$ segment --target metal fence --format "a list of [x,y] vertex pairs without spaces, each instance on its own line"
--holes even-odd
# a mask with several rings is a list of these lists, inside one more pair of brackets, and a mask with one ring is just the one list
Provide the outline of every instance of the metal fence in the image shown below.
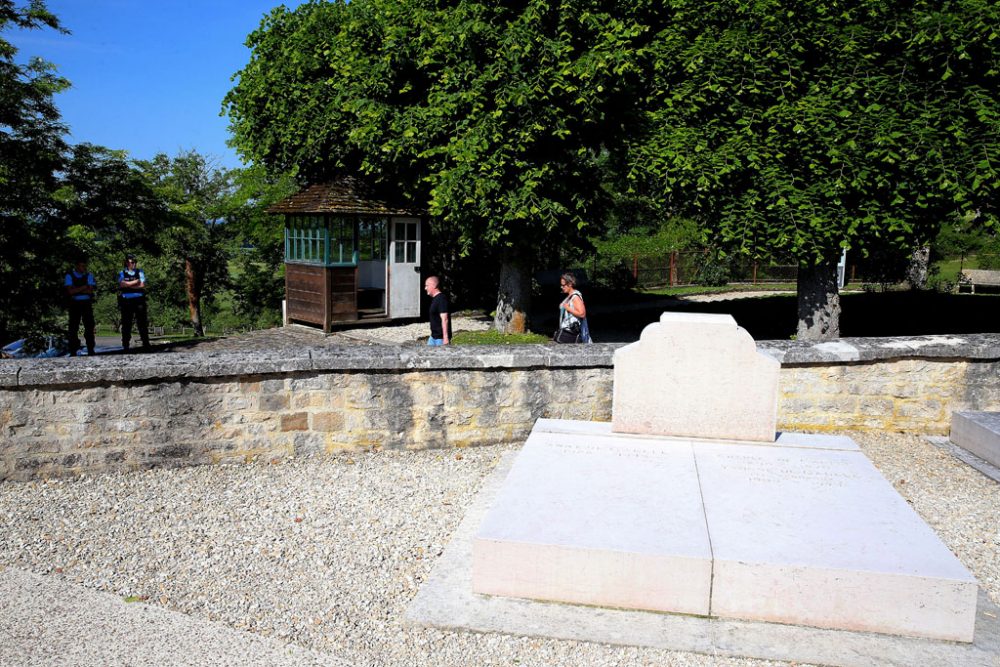
[[647,288],[701,284],[722,278],[724,282],[736,282],[756,284],[795,282],[797,277],[797,266],[793,264],[762,262],[742,258],[716,259],[710,251],[677,251],[654,257],[634,257],[624,266],[636,287]]

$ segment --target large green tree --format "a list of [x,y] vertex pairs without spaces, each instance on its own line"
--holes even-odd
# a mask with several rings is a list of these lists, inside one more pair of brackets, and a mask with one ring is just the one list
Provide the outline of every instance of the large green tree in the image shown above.
[[63,31],[58,21],[38,0],[20,8],[10,0],[0,0],[0,285],[0,345],[14,335],[40,331],[54,324],[51,315],[62,292],[57,288],[63,266],[51,259],[59,255],[52,230],[53,218],[52,194],[57,186],[57,171],[62,167],[66,148],[64,137],[65,130],[52,97],[69,85],[49,64],[37,58],[21,65],[16,59],[17,49],[1,35],[10,30],[47,28]]
[[635,49],[644,35],[643,26],[622,16],[623,3],[596,0],[532,1],[519,3],[419,0],[355,0],[350,3],[310,3],[293,10],[275,9],[247,40],[254,53],[226,100],[236,147],[247,157],[279,172],[294,171],[305,181],[316,181],[338,173],[362,172],[428,208],[439,237],[452,239],[460,253],[499,257],[497,324],[503,331],[524,329],[529,298],[530,274],[535,258],[560,245],[580,243],[586,230],[601,223],[609,199],[603,187],[602,157],[623,141],[634,111]]
[[227,214],[227,221],[234,243],[234,278],[232,287],[234,314],[247,325],[264,327],[280,324],[282,301],[284,297],[284,226],[281,217],[266,213],[266,208],[295,192],[296,183],[290,175],[282,175],[276,178],[270,177],[262,167],[253,166],[236,172],[234,177],[235,189]]
[[666,2],[574,0],[493,4],[459,0],[355,0],[348,4],[309,3],[293,11],[276,9],[248,40],[254,55],[226,100],[236,144],[248,158],[312,182],[334,173],[361,171],[421,201],[462,252],[501,257],[497,325],[504,330],[519,322],[526,302],[523,286],[533,260],[607,223],[612,195],[630,192],[656,205],[659,217],[683,214],[699,221],[712,244],[760,258],[792,255],[800,263],[800,337],[836,337],[840,311],[834,271],[842,250],[891,249],[904,255],[933,237],[941,220],[973,211],[985,222],[996,215],[998,133],[997,42],[998,4],[989,0],[963,0],[943,3],[876,0],[670,0]]
[[647,54],[650,88],[645,125],[649,131],[633,141],[631,176],[638,189],[658,197],[665,210],[682,210],[701,219],[710,233],[736,251],[763,257],[779,251],[799,258],[799,338],[825,338],[839,335],[839,307],[834,268],[843,249],[864,253],[867,247],[894,247],[903,255],[933,237],[942,219],[974,210],[986,222],[996,216],[1000,152],[999,5],[991,0],[961,0],[948,2],[869,0],[748,0],[732,1],[672,0],[666,4],[671,22],[655,37]]
[[163,258],[173,268],[165,276],[168,282],[165,288],[182,276],[191,324],[197,336],[205,335],[201,309],[203,297],[210,297],[229,286],[229,231],[225,225],[234,194],[233,173],[214,164],[212,160],[194,151],[186,151],[172,158],[160,153],[151,160],[137,163],[154,192],[164,201],[168,211],[164,224],[157,233],[156,240],[163,252]]

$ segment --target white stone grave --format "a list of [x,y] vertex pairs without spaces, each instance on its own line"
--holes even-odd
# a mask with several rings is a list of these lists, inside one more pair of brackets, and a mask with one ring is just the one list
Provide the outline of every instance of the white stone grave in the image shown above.
[[978,586],[968,571],[859,450],[842,451],[801,447],[770,447],[746,444],[737,446],[700,442],[694,447],[713,553],[712,615],[725,617],[972,642]]
[[536,432],[530,436],[473,545],[473,588],[482,593],[616,607],[708,615],[711,580],[711,551],[690,443],[664,443],[638,440],[623,444],[612,437],[597,435],[583,439],[571,435]]
[[[539,420],[475,537],[472,548],[472,586],[475,593],[589,605],[670,612],[972,642],[978,588],[975,579],[873,466],[853,441],[846,437],[782,433],[775,440],[772,407],[776,402],[777,380],[772,364],[749,362],[744,343],[749,337],[726,316],[667,317],[645,331],[639,343],[619,350],[630,369],[618,374],[616,354],[615,423]],[[693,396],[732,407],[734,382],[751,389],[754,410],[733,409],[727,439],[689,436],[690,422],[679,417],[645,421],[628,401],[668,412],[677,408],[655,396],[665,383],[675,397],[682,382]],[[699,349],[700,368],[689,360],[674,363],[684,371],[675,374],[666,369],[664,344],[679,350]],[[618,414],[630,415],[623,423],[645,433],[620,433]],[[621,381],[645,383],[640,393],[616,385]],[[698,413],[718,416],[718,405]],[[768,422],[766,428],[754,427],[755,420]],[[764,376],[743,379],[742,372]],[[713,357],[713,346],[726,352]]]
[[983,460],[995,466],[1000,468],[1000,412],[955,412],[952,416],[950,437],[951,441]]

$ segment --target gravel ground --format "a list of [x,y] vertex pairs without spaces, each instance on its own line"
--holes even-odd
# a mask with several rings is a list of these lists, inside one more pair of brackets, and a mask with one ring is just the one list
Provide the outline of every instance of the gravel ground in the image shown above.
[[[357,665],[772,665],[782,663],[573,642],[402,627],[402,614],[461,519],[483,478],[510,447],[486,447],[462,451],[380,452],[240,465],[158,470],[79,479],[0,484],[0,564],[51,576],[126,598],[140,595],[148,603],[337,656]],[[851,434],[883,473],[975,575],[994,601],[1000,603],[1000,486],[913,434]]]

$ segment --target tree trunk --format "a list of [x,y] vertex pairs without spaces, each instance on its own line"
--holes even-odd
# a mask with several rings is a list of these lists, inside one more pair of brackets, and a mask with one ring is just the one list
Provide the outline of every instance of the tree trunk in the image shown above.
[[498,296],[494,325],[497,331],[505,334],[516,333],[525,333],[528,329],[528,323],[527,312],[530,305],[531,294],[530,289],[530,273],[522,264],[505,253],[501,266]]
[[907,270],[907,280],[911,290],[925,289],[929,273],[930,261],[930,246],[923,246],[914,249],[909,266]]
[[837,259],[825,261],[817,265],[809,264],[799,264],[797,287],[798,317],[797,340],[823,340],[840,338],[839,322],[840,312],[839,293],[837,283]]
[[201,276],[194,263],[190,258],[185,258],[185,281],[191,321],[195,336],[200,337],[204,336],[204,329],[201,321],[200,304],[200,300],[202,283]]

